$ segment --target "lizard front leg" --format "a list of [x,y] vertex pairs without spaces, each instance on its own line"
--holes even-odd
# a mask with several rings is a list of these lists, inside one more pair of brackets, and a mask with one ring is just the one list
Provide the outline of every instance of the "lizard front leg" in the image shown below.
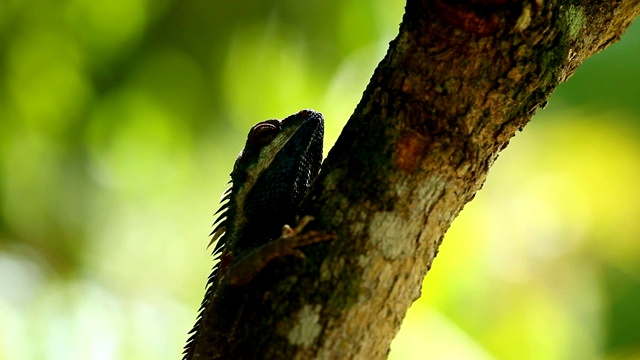
[[292,228],[288,225],[284,225],[282,231],[282,235],[276,239],[265,244],[252,251],[244,257],[234,264],[230,266],[225,275],[226,281],[229,285],[236,286],[244,285],[249,282],[271,261],[276,258],[289,255],[295,256],[302,259],[306,258],[303,252],[297,249],[300,247],[320,242],[334,239],[336,237],[334,233],[323,231],[310,231],[302,233],[303,229],[314,219],[312,216],[305,216],[300,221],[296,227]]

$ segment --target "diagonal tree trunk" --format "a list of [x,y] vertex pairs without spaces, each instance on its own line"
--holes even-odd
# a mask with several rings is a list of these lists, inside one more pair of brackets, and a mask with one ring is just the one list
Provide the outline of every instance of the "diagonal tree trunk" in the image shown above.
[[235,325],[225,344],[207,343],[220,358],[329,359],[384,358],[410,304],[420,296],[420,285],[438,251],[443,235],[458,213],[482,185],[490,167],[515,133],[522,129],[559,83],[570,77],[583,60],[617,40],[640,11],[640,0],[524,0],[408,0],[400,32],[374,73],[362,99],[325,163],[300,214],[318,218],[309,228],[334,230],[339,239],[303,248],[308,260],[288,259],[271,264],[259,281],[243,286],[243,302],[234,306],[238,310],[211,321]]

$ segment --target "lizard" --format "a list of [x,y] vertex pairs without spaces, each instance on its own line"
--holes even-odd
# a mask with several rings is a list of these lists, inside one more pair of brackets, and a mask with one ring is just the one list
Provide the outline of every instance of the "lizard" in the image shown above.
[[219,216],[214,222],[210,245],[215,244],[212,254],[216,261],[208,278],[205,292],[194,327],[185,347],[183,360],[189,360],[211,356],[211,349],[200,349],[198,345],[202,343],[203,333],[211,332],[208,318],[216,305],[216,298],[223,297],[225,287],[239,287],[249,282],[274,259],[288,254],[304,259],[304,254],[297,248],[318,242],[333,239],[334,235],[327,232],[313,231],[303,232],[304,227],[314,218],[307,216],[303,217],[295,228],[288,226],[295,221],[298,207],[321,168],[324,132],[324,118],[319,112],[307,109],[280,120],[272,119],[261,122],[252,127],[248,134],[245,146],[238,156],[230,176],[230,186],[222,193],[220,209],[215,213]]

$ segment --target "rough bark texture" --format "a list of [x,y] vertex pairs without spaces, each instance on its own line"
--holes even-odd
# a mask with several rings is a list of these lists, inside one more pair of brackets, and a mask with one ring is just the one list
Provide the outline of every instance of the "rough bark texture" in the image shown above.
[[436,254],[443,235],[457,214],[482,186],[491,165],[514,134],[525,125],[559,83],[567,79],[586,58],[617,40],[640,11],[639,0],[527,1],[498,0],[420,1],[409,0],[398,37],[390,45],[389,51],[376,70],[356,110],[324,164],[323,169],[302,211],[319,219],[309,227],[336,231],[340,239],[303,248],[308,257],[306,261],[290,258],[274,261],[248,285],[232,290],[234,302],[225,313],[216,321],[233,327],[232,332],[205,337],[221,358],[315,359],[384,359],[410,304],[420,296],[420,285]]

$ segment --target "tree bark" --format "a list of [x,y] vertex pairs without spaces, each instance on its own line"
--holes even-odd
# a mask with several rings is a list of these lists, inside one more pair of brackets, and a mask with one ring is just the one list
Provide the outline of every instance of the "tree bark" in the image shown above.
[[463,207],[480,189],[493,162],[515,133],[522,129],[559,83],[570,77],[583,60],[617,40],[640,11],[639,0],[525,1],[503,0],[408,0],[399,33],[374,73],[362,99],[326,161],[299,215],[314,215],[317,219],[309,228],[335,231],[339,239],[303,248],[308,260],[289,258],[277,260],[233,296],[234,304],[221,322],[234,324],[225,345],[211,344],[220,358],[319,359],[369,359],[384,358],[410,304],[420,296],[421,281],[430,267],[446,230]]

